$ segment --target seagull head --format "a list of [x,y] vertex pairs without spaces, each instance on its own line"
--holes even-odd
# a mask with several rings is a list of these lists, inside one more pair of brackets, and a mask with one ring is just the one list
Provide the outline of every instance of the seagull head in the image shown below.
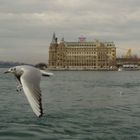
[[10,68],[6,71],[4,72],[5,74],[8,73],[14,73],[15,74],[17,70],[17,68],[16,67],[12,67]]

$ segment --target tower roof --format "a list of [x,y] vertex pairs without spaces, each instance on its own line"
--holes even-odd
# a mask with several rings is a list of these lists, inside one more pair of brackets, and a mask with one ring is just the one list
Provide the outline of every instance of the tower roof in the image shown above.
[[51,44],[52,43],[54,44],[57,43],[57,39],[54,31],[53,35]]

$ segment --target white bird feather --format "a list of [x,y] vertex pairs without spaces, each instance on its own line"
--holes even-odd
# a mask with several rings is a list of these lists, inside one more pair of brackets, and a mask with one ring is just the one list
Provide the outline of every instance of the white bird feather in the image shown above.
[[54,74],[50,73],[49,73],[45,71],[37,69],[37,68],[30,66],[25,65],[21,66],[18,66],[10,68],[9,70],[4,73],[12,73],[14,74],[21,85],[25,94],[26,97],[34,113],[39,117],[41,117],[43,114],[42,102],[40,86],[41,75],[46,76],[50,76]]

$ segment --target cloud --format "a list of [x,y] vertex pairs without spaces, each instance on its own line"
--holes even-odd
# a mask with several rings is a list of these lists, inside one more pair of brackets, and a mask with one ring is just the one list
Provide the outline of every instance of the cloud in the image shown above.
[[[29,62],[34,63],[41,61],[47,61],[48,57],[48,50],[49,44],[51,40],[52,34],[55,31],[59,39],[64,36],[66,41],[77,41],[77,38],[82,35],[87,37],[89,41],[96,39],[107,41],[114,41],[117,47],[123,48],[132,47],[135,52],[136,53],[140,44],[139,38],[140,34],[140,21],[139,17],[140,13],[139,4],[140,6],[140,0],[105,0],[107,1],[99,0],[41,0],[2,0],[0,3],[0,40],[1,44],[0,48],[1,52],[0,59],[25,61]],[[38,56],[35,55],[38,53]]]

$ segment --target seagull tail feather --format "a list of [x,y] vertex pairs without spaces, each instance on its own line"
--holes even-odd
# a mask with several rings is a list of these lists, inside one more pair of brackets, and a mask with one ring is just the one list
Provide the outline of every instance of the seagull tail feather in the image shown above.
[[40,70],[40,71],[42,75],[42,76],[46,76],[49,77],[53,75],[53,73],[48,72],[44,70]]

